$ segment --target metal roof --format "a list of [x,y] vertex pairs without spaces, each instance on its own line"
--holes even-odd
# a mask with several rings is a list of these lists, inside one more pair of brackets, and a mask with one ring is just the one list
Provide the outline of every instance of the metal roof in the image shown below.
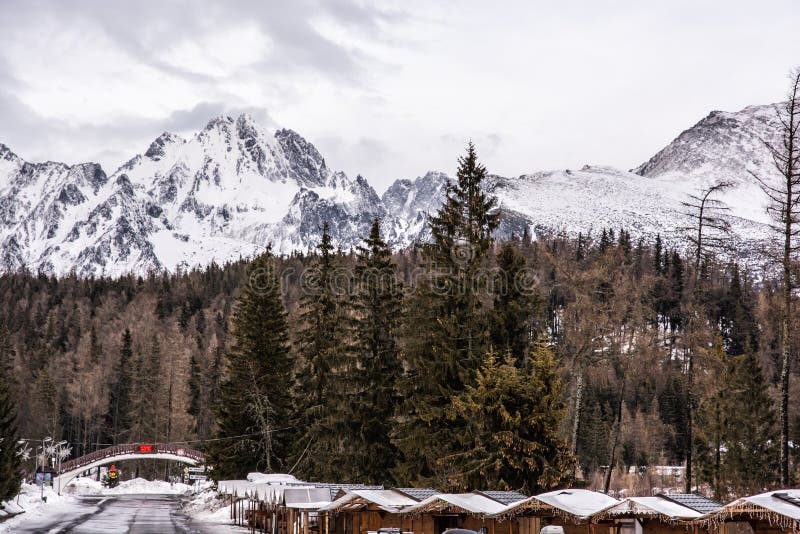
[[800,496],[796,494],[791,494],[787,492],[776,492],[772,494],[774,497],[800,507]]
[[696,511],[704,515],[710,513],[714,512],[722,508],[723,504],[698,494],[659,494],[659,496]]
[[483,495],[504,505],[508,505],[512,503],[524,500],[529,497],[516,491],[483,490],[485,491],[475,491],[474,493]]
[[346,492],[354,490],[383,490],[384,486],[376,485],[352,484],[330,483],[325,483],[313,482],[309,484],[315,487],[329,489],[330,493],[331,501],[335,500],[340,492]]
[[439,491],[432,488],[391,488],[418,501],[421,501],[432,496],[436,495],[440,493]]

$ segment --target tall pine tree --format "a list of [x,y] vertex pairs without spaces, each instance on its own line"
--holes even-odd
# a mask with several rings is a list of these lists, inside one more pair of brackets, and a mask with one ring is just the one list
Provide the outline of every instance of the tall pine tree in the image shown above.
[[533,281],[527,270],[526,260],[513,242],[504,242],[497,256],[497,271],[491,333],[491,342],[495,349],[501,353],[509,352],[519,359],[518,365],[523,365],[527,357],[532,340],[535,339],[538,315],[542,312],[543,301],[533,286]]
[[300,328],[297,339],[298,352],[301,360],[294,393],[295,405],[300,430],[294,451],[294,462],[297,466],[296,473],[304,478],[347,481],[352,474],[347,464],[351,425],[345,414],[347,404],[352,401],[352,390],[346,376],[354,367],[354,361],[346,341],[347,324],[344,303],[346,289],[338,286],[342,279],[337,278],[339,264],[327,223],[323,227],[323,232],[317,255],[307,273],[301,299]]
[[352,384],[354,391],[348,415],[354,430],[349,444],[353,450],[351,467],[354,471],[354,480],[385,485],[393,481],[392,471],[400,453],[389,440],[399,400],[397,387],[402,371],[399,355],[398,339],[401,317],[402,289],[388,246],[381,236],[379,220],[374,219],[369,235],[357,249],[354,292],[351,300],[355,362]]
[[778,439],[779,429],[773,402],[767,390],[767,384],[755,353],[748,347],[744,354],[731,359],[727,383],[727,395],[725,399],[725,418],[727,426],[723,470],[729,487],[739,496],[750,495],[762,492],[778,483],[780,451]]
[[21,479],[21,463],[18,451],[19,432],[18,434],[16,407],[12,391],[13,373],[13,362],[14,352],[10,348],[8,332],[4,326],[0,325],[0,387],[0,502],[8,500],[16,496],[20,489]]
[[469,143],[466,156],[460,158],[456,182],[448,185],[445,202],[430,222],[432,243],[423,247],[425,277],[419,280],[409,304],[406,325],[404,360],[407,371],[402,387],[404,400],[400,426],[396,431],[395,442],[403,454],[403,461],[394,472],[402,483],[428,483],[444,489],[457,485],[455,467],[442,460],[454,452],[453,433],[465,426],[466,421],[451,421],[446,414],[452,398],[472,382],[489,343],[489,323],[481,294],[485,287],[485,278],[481,276],[492,242],[492,234],[500,222],[495,199],[487,196],[481,187],[487,175],[485,167],[479,163],[474,146]]
[[233,314],[232,327],[233,344],[228,354],[227,375],[221,384],[216,406],[218,429],[215,441],[209,447],[209,462],[215,466],[214,476],[218,478],[242,478],[249,472],[257,470],[272,472],[286,472],[292,434],[287,430],[292,426],[290,386],[294,360],[290,351],[286,314],[281,297],[279,281],[274,266],[274,258],[269,250],[252,261]]
[[130,331],[127,327],[123,333],[119,361],[115,374],[115,381],[109,392],[109,409],[106,419],[110,435],[110,439],[112,444],[123,443],[130,431],[131,423],[130,405],[131,401],[131,390],[133,382],[133,358],[132,337]]

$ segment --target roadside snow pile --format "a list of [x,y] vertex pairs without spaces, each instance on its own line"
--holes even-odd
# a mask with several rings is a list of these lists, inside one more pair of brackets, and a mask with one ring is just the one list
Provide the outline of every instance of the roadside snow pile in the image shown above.
[[42,501],[42,488],[32,484],[23,484],[18,498],[4,503],[4,511],[14,514],[21,514],[0,523],[0,533],[10,533],[16,531],[18,524],[23,521],[27,521],[32,517],[38,517],[43,515],[70,509],[76,498],[65,494],[60,496],[53,489],[46,487],[43,494],[47,501]]
[[90,477],[74,478],[66,487],[62,488],[62,493],[65,493],[79,495],[90,495],[102,493],[104,489],[101,482],[97,481]]
[[114,488],[105,488],[100,482],[88,477],[74,479],[64,490],[64,492],[80,495],[90,495],[99,494],[106,495],[129,494],[182,494],[191,491],[194,487],[180,483],[171,484],[163,481],[151,481],[141,478],[137,478],[121,482]]
[[224,498],[207,484],[203,490],[197,493],[189,500],[183,506],[184,511],[194,519],[206,523],[223,524],[232,525],[233,521],[230,516],[230,512],[229,501]]

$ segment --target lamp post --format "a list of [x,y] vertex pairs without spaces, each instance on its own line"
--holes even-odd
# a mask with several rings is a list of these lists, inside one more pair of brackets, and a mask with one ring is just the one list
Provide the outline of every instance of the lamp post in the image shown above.
[[[46,437],[42,439],[42,472],[41,499],[46,502],[46,498],[44,496],[45,474],[45,470],[47,463],[45,443],[52,442],[52,437]],[[38,464],[38,456],[37,458],[37,466]]]
[[58,465],[56,473],[58,477],[58,495],[61,496],[61,467],[62,459],[64,456],[63,452],[62,447],[68,443],[66,440],[62,440],[55,445],[56,449],[57,459]]

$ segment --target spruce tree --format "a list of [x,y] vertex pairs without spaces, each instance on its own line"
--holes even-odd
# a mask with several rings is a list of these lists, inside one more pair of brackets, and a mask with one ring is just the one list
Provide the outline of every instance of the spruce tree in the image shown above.
[[21,477],[21,462],[18,453],[18,446],[19,436],[17,422],[16,406],[12,392],[14,351],[10,349],[8,331],[0,324],[0,378],[0,502],[12,499],[20,491]]
[[731,359],[727,383],[727,395],[725,399],[725,407],[727,430],[725,444],[726,449],[723,469],[729,486],[740,496],[750,495],[762,492],[780,482],[779,473],[780,449],[778,439],[779,431],[773,402],[768,393],[768,387],[760,365],[754,352],[748,347],[744,354]]
[[448,185],[445,202],[430,222],[432,243],[423,246],[423,264],[425,276],[417,281],[417,286],[407,308],[404,359],[407,371],[403,381],[403,396],[402,423],[396,432],[395,442],[403,454],[403,461],[394,472],[402,483],[428,483],[446,490],[452,483],[450,475],[454,468],[443,459],[454,452],[453,434],[465,425],[465,421],[450,421],[445,414],[453,397],[471,383],[489,344],[489,326],[485,306],[480,297],[486,285],[481,273],[492,243],[492,234],[499,222],[495,199],[486,195],[481,188],[487,175],[485,167],[478,162],[474,146],[469,143],[466,156],[460,158],[456,182]]
[[354,360],[347,344],[347,324],[344,305],[345,291],[338,285],[341,280],[337,279],[338,259],[327,224],[323,226],[322,239],[317,248],[318,252],[307,274],[300,303],[300,327],[297,337],[297,346],[301,360],[294,393],[295,405],[300,431],[294,450],[294,461],[297,465],[297,475],[318,480],[342,480],[349,475],[349,467],[343,463],[349,449],[345,444],[350,438],[351,427],[345,416],[345,405],[353,400],[349,395],[352,391],[347,376],[354,368]]
[[252,261],[233,314],[232,329],[233,342],[228,355],[227,375],[221,384],[216,406],[218,428],[215,441],[209,446],[208,461],[215,466],[214,475],[217,479],[242,478],[251,471],[283,472],[288,469],[287,462],[292,435],[286,430],[296,422],[291,419],[291,376],[294,360],[289,346],[287,320],[273,257],[269,249]]
[[132,424],[130,411],[131,391],[133,384],[133,357],[132,338],[130,330],[126,328],[123,334],[119,360],[115,374],[115,381],[109,391],[109,410],[106,420],[109,428],[111,443],[116,444],[125,441]]
[[538,343],[531,355],[530,369],[520,369],[511,353],[500,360],[495,352],[489,352],[476,376],[475,385],[468,385],[463,393],[453,398],[452,416],[469,421],[467,431],[451,437],[461,441],[460,450],[445,459],[458,466],[458,486],[464,491],[472,488],[517,490],[530,494],[542,492],[568,482],[574,470],[575,464],[567,443],[559,434],[559,428],[564,412],[561,385],[553,354],[544,343]]
[[519,359],[518,365],[524,365],[532,340],[536,334],[537,320],[543,304],[542,300],[535,288],[528,271],[525,259],[512,242],[504,242],[497,256],[497,271],[491,333],[491,342],[494,348],[501,353],[509,352]]
[[357,249],[354,292],[351,301],[355,363],[351,384],[353,394],[344,414],[350,421],[354,431],[347,443],[352,451],[350,467],[353,471],[353,480],[386,485],[393,481],[392,471],[400,453],[389,440],[399,400],[397,385],[402,374],[402,368],[399,357],[398,338],[401,318],[402,290],[389,247],[381,237],[379,220],[374,219],[369,235]]
[[707,368],[715,372],[705,379],[709,382],[706,387],[699,389],[705,393],[699,403],[693,436],[693,455],[695,466],[695,476],[697,484],[708,484],[717,500],[721,500],[726,496],[722,476],[722,464],[728,427],[725,410],[728,391],[729,363],[723,347],[723,337],[718,333],[709,355]]

